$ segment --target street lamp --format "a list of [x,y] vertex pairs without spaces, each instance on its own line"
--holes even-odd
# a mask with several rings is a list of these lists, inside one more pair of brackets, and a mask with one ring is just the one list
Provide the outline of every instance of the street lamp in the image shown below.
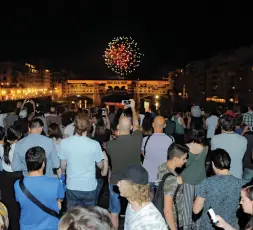
[[155,98],[158,99],[159,99],[159,95],[156,95]]

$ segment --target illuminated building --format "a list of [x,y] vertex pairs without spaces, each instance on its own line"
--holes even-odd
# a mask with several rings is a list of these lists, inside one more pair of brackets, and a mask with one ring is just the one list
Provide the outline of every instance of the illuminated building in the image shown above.
[[123,80],[67,80],[63,85],[62,93],[64,97],[77,96],[85,96],[92,99],[94,105],[100,105],[103,97],[109,95],[113,93],[125,93],[129,95],[129,97],[134,98],[137,103],[143,98],[152,96],[154,97],[158,96],[162,96],[167,97],[168,95],[168,90],[172,89],[169,84],[168,80],[157,80],[135,81],[127,80],[121,79]]
[[33,64],[28,63],[22,64],[11,62],[0,62],[0,84],[1,88],[0,97],[3,100],[12,100],[21,99],[29,97],[37,97],[51,95],[50,91],[51,71],[42,67],[42,64],[38,67]]
[[252,46],[221,53],[213,57],[200,61],[189,63],[184,70],[184,82],[190,99],[194,102],[215,101],[223,103],[226,102],[230,102],[244,104],[253,104],[253,67],[253,46]]

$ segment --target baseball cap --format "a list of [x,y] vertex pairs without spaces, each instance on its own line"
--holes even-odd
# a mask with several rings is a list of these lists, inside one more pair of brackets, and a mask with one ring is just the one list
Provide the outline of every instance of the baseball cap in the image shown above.
[[19,117],[22,118],[26,118],[27,116],[27,110],[25,109],[21,111],[20,110]]
[[117,174],[113,174],[112,176],[112,180],[118,181],[123,180],[127,180],[132,182],[136,184],[144,185],[148,184],[148,173],[145,168],[144,168],[140,165],[135,165],[127,168],[121,172]]
[[233,117],[236,117],[236,115],[232,110],[228,110],[223,114],[226,115]]

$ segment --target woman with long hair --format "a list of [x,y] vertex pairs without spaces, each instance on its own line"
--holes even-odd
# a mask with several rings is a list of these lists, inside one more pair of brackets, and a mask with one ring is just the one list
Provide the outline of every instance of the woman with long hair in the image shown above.
[[98,119],[96,125],[94,135],[92,138],[93,139],[99,142],[99,143],[104,154],[105,159],[104,160],[104,167],[102,170],[100,169],[96,166],[96,177],[97,181],[96,196],[96,204],[98,204],[99,199],[101,191],[103,187],[104,183],[104,177],[107,176],[108,170],[108,159],[106,154],[106,150],[104,145],[110,140],[110,122],[108,114],[106,112],[105,117],[106,123],[103,118],[102,116],[101,119]]
[[15,199],[14,186],[15,181],[21,178],[22,176],[22,172],[13,172],[11,165],[15,148],[15,146],[21,136],[21,133],[16,129],[12,126],[10,126],[7,131],[4,139],[4,143],[0,150],[0,156],[2,160],[3,171],[2,175],[2,179],[1,183],[4,184],[1,186],[2,198],[2,199],[8,210],[9,214],[10,225],[9,229],[17,230],[20,228],[19,223],[20,209],[18,204]]
[[60,127],[55,123],[51,123],[48,127],[48,137],[52,139],[55,145],[56,149],[58,153],[58,157],[59,157],[60,151],[60,143],[63,137],[62,138],[62,133]]
[[[251,215],[251,218],[246,226],[245,230],[253,230],[253,187],[252,185],[242,189],[241,194],[241,199],[240,203],[244,212],[247,214]],[[235,228],[234,228],[227,223],[222,217],[218,216],[217,217],[218,221],[217,226],[225,230],[235,230]]]
[[147,112],[146,111],[145,116],[142,123],[142,127],[143,137],[152,135],[153,131],[153,127],[152,126],[154,118],[153,117],[151,113]]

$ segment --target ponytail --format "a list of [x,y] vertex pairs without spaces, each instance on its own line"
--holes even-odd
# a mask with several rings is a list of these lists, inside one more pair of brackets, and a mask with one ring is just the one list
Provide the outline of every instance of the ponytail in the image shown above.
[[9,165],[11,164],[9,157],[9,152],[11,148],[11,145],[7,139],[6,135],[4,139],[4,144],[3,146],[4,150],[3,159],[6,164]]

